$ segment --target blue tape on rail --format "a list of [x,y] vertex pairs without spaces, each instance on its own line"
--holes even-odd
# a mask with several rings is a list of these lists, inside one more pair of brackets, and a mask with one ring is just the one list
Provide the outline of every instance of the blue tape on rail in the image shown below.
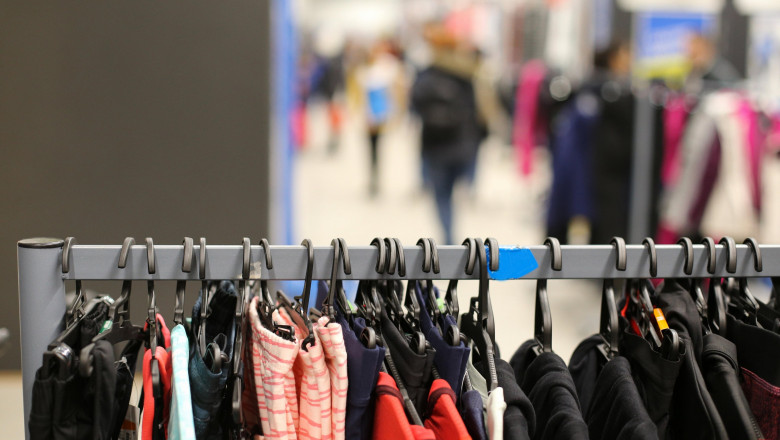
[[[499,271],[489,271],[490,278],[494,280],[506,280],[519,279],[538,268],[538,264],[529,248],[513,247],[499,247]],[[488,260],[490,259],[490,251],[486,249]]]

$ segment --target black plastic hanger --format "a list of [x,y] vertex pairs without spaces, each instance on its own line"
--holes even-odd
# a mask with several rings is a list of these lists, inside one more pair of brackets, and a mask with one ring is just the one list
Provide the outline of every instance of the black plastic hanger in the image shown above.
[[[381,307],[378,292],[378,280],[360,280],[355,299],[355,304],[357,309],[357,313],[365,319],[368,326],[375,326],[381,314]],[[385,241],[377,237],[372,240],[371,246],[377,247],[378,255],[375,270],[377,274],[383,274],[387,265],[387,247]]]
[[[461,342],[460,334],[460,330],[456,324],[449,324],[442,328],[445,322],[441,315],[452,315],[457,322],[458,312],[457,286],[454,286],[455,292],[451,291],[449,285],[445,298],[441,301],[443,307],[440,308],[439,304],[440,300],[436,293],[432,280],[427,280],[428,297],[432,304],[429,313],[433,310],[432,319],[443,338],[450,346],[460,346]],[[428,238],[431,248],[432,269],[436,275],[440,273],[440,263],[437,244],[433,238]],[[453,292],[455,297],[453,298]]]
[[[83,307],[86,301],[86,297],[83,290],[81,280],[76,280],[76,296],[70,308],[66,310],[65,319],[66,327],[70,327],[83,316]],[[76,244],[76,239],[73,237],[67,237],[64,242],[62,254],[61,267],[62,273],[66,274],[70,272],[70,265],[72,246]]]
[[[635,333],[648,340],[657,351],[660,351],[662,344],[662,339],[661,331],[658,327],[654,313],[654,307],[651,298],[651,294],[652,286],[648,279],[631,279],[626,284],[626,299],[625,318],[627,318]],[[650,278],[657,276],[657,253],[654,242],[650,237],[643,239],[643,244],[648,251],[649,261],[649,270]]]
[[352,323],[352,309],[346,298],[342,285],[342,281],[338,276],[339,261],[343,262],[343,270],[345,275],[351,274],[351,265],[347,245],[343,238],[332,239],[331,245],[333,246],[333,261],[330,288],[327,296],[322,306],[322,314],[328,316],[329,322],[335,322],[336,314],[336,301],[338,301],[340,307],[350,323]]
[[[759,306],[757,301],[750,292],[748,286],[747,277],[738,277],[738,287],[728,293],[733,293],[729,298],[729,311],[740,320],[754,326],[758,326],[758,310]],[[727,254],[727,272],[734,275],[737,266],[736,243],[732,237],[723,236],[719,242],[725,246]],[[754,239],[750,238],[744,242],[750,246],[754,256],[754,262],[757,272],[762,268],[762,261],[759,248],[757,243]],[[728,281],[732,282],[735,280],[729,279]]]
[[[602,339],[602,343],[598,345],[599,350],[608,362],[618,354],[619,334],[619,330],[618,311],[615,303],[614,288],[614,279],[604,279],[603,283],[599,333]],[[626,271],[626,247],[624,239],[620,237],[613,237],[610,243],[615,249],[617,255],[616,262],[616,269],[620,271]]]
[[[266,270],[269,271],[273,269],[273,263],[270,246],[268,240],[265,238],[261,238],[260,245],[263,250],[266,264]],[[260,293],[261,295],[260,300],[265,302],[273,306],[273,299],[271,296],[270,291],[268,287],[268,283],[267,279],[261,276],[260,283]]]
[[[494,356],[495,352],[494,325],[492,311],[489,296],[488,263],[485,248],[480,239],[476,239],[468,245],[476,244],[478,261],[480,265],[479,296],[471,298],[469,311],[461,315],[459,327],[465,336],[471,340],[487,372],[488,392],[492,392],[498,385]],[[490,264],[497,268],[498,258],[494,258]],[[486,242],[491,243],[491,239]],[[496,245],[496,255],[498,250]]]
[[[419,317],[422,310],[415,292],[415,287],[418,281],[414,280],[408,280],[407,283],[406,293],[404,297],[403,303],[406,309],[405,320],[412,328],[415,331],[420,331]],[[431,246],[429,240],[421,239],[416,243],[423,248],[423,258],[422,269],[424,273],[429,273],[432,268],[432,263]],[[403,254],[403,248],[399,246],[398,252]]]
[[[747,277],[742,277],[739,282],[740,293],[738,298],[739,308],[748,313],[753,313],[755,318],[751,318],[746,322],[754,323],[759,326],[777,332],[780,330],[780,312],[766,304],[756,299],[750,292],[747,285]],[[755,272],[763,272],[763,263],[760,248],[758,242],[753,238],[747,238],[743,243],[748,245],[753,255],[754,265]]]
[[208,283],[206,278],[207,260],[207,246],[205,237],[201,237],[199,241],[200,242],[199,253],[199,277],[201,281],[201,288],[199,293],[201,303],[199,328],[196,336],[201,355],[205,355],[207,346],[205,326],[209,315],[208,310],[210,299]]
[[314,249],[310,239],[303,239],[301,245],[307,248],[307,262],[303,293],[299,296],[295,296],[292,302],[280,291],[277,291],[277,299],[279,306],[284,308],[288,313],[291,319],[301,328],[305,328],[307,334],[300,344],[302,350],[308,352],[308,348],[314,344],[315,338],[312,324],[308,314],[311,288],[314,259]]
[[[186,289],[186,280],[178,280],[176,286],[175,307],[173,321],[175,325],[182,325],[184,322],[184,300]],[[190,273],[192,270],[193,255],[194,251],[193,240],[191,237],[185,237],[183,241],[183,249],[182,272],[186,273]]]
[[[153,279],[147,280],[148,298],[147,319],[148,333],[148,345],[151,355],[151,372],[153,391],[153,395],[155,399],[162,399],[162,387],[160,375],[159,364],[156,358],[156,351],[158,344],[157,340],[158,334],[157,310]],[[146,239],[148,274],[152,275],[156,274],[156,265],[154,245],[152,237],[147,237]]]
[[[537,280],[535,304],[535,316],[534,329],[535,345],[532,350],[537,357],[542,353],[552,352],[552,324],[551,311],[547,291],[547,279],[540,278]],[[558,271],[562,270],[562,252],[560,243],[558,239],[554,237],[549,237],[545,240],[544,245],[549,247],[552,254],[551,263],[551,267],[553,271]]]
[[[710,277],[708,290],[707,307],[710,330],[714,333],[722,336],[726,336],[726,316],[727,312],[726,307],[726,303],[721,285],[721,280],[713,275],[716,270],[716,252],[714,240],[709,237],[705,237],[702,241],[707,251],[708,259],[707,271],[714,277]],[[736,262],[734,259],[734,270],[736,270]]]
[[[76,280],[76,297],[73,304],[66,312],[64,321],[65,327],[58,337],[47,347],[49,351],[53,350],[61,344],[66,343],[69,347],[76,344],[75,335],[80,334],[80,329],[79,322],[101,301],[89,302],[85,308],[85,296],[82,285],[81,280]],[[73,243],[75,243],[75,238],[67,236],[63,250],[61,265],[62,274],[67,274],[70,270],[70,256]]]
[[[439,319],[441,315],[438,304],[438,299],[434,290],[433,280],[426,279],[424,288],[421,284],[421,288],[424,292],[423,297],[425,301],[427,311],[433,324],[438,330],[440,334],[443,334]],[[440,271],[438,253],[438,249],[433,238],[420,238],[417,243],[418,246],[423,242],[427,242],[427,253],[424,249],[424,254],[428,253],[428,271],[425,270],[425,262],[423,271],[428,273],[432,270],[437,275]]]
[[[127,279],[123,281],[121,293],[119,297],[109,308],[109,320],[114,321],[118,315],[123,321],[129,319],[129,301],[132,285],[132,280]],[[135,241],[133,237],[126,237],[121,248],[118,264],[118,268],[125,269],[129,252],[131,246],[135,245]]]
[[236,302],[235,319],[235,340],[233,348],[232,368],[233,380],[231,407],[233,426],[233,431],[237,433],[241,431],[243,424],[241,398],[243,390],[243,357],[244,353],[243,344],[243,335],[242,326],[244,319],[244,313],[250,294],[249,283],[251,272],[251,240],[247,237],[242,238],[242,267],[241,278],[239,281],[239,297]]
[[[457,318],[459,315],[459,303],[457,293],[458,279],[453,279],[449,281],[447,291],[445,295],[445,304],[449,314]],[[476,246],[473,238],[467,238],[463,241],[462,245],[466,246],[469,252],[466,263],[465,272],[468,275],[472,275],[476,264]]]
[[[114,345],[121,342],[144,339],[146,335],[145,327],[133,325],[130,321],[128,307],[132,284],[132,280],[124,280],[120,296],[109,308],[108,319],[104,325],[105,329],[96,335],[89,344],[81,349],[79,357],[79,374],[83,377],[91,376],[93,369],[93,358],[92,351],[97,341],[105,340]],[[136,241],[131,237],[126,237],[119,255],[118,268],[125,269],[130,248]]]

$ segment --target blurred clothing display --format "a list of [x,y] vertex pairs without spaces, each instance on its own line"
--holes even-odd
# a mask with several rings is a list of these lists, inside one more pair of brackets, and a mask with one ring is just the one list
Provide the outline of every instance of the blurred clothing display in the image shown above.
[[675,242],[678,237],[688,235],[710,235],[718,237],[726,235],[741,238],[758,235],[761,204],[760,169],[763,142],[757,119],[757,112],[753,111],[743,96],[736,92],[724,90],[704,96],[689,117],[681,143],[679,178],[666,188],[661,207],[659,241],[663,243]]
[[536,146],[545,137],[547,128],[540,107],[540,95],[547,70],[542,60],[531,60],[522,67],[515,97],[512,143],[515,149],[521,175],[526,176],[531,174],[533,167],[533,152]]

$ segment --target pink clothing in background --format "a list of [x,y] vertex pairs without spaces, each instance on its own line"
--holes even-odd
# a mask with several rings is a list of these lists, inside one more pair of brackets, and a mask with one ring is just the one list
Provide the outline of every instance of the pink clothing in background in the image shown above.
[[528,176],[532,173],[533,152],[540,134],[544,133],[543,128],[539,115],[539,93],[546,74],[546,68],[541,60],[531,60],[523,66],[519,77],[515,100],[515,106],[513,126],[513,144],[515,148],[521,176]]
[[743,98],[739,105],[738,114],[743,123],[745,131],[747,149],[746,153],[748,162],[750,169],[750,183],[752,199],[754,208],[760,212],[761,206],[761,179],[760,164],[765,138],[759,126],[757,113],[746,98]]
[[669,98],[664,109],[663,115],[664,121],[664,153],[661,171],[661,183],[666,187],[676,182],[680,171],[681,151],[681,143],[688,115],[688,111],[685,95],[676,95]]

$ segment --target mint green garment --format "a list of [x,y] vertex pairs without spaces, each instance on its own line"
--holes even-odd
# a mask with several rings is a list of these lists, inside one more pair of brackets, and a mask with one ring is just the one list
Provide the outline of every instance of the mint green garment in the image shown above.
[[189,353],[189,341],[183,325],[176,325],[171,332],[172,382],[172,396],[168,429],[168,440],[186,440],[195,439],[195,434],[188,369]]

